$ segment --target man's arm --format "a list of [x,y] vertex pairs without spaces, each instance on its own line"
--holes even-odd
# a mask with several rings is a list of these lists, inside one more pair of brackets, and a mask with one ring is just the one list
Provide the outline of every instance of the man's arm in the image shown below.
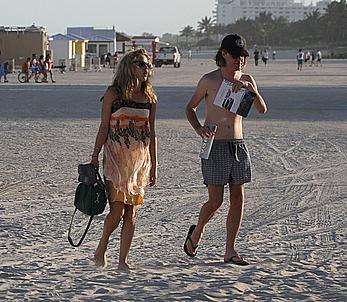
[[209,137],[210,135],[210,129],[207,127],[203,127],[200,123],[197,117],[196,112],[198,106],[205,97],[207,93],[207,82],[208,80],[203,77],[202,77],[199,82],[193,95],[188,103],[186,107],[186,115],[189,122],[199,136],[204,137]]
[[247,75],[247,79],[245,85],[243,85],[245,88],[252,92],[256,93],[256,96],[253,104],[256,109],[258,113],[266,113],[267,111],[267,107],[265,101],[259,92],[258,92],[256,83],[252,76],[251,75]]

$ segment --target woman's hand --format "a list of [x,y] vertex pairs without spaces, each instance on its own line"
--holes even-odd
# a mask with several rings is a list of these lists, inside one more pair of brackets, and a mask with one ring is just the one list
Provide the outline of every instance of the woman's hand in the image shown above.
[[157,168],[153,166],[152,165],[150,172],[149,182],[149,186],[152,187],[155,185],[156,185],[157,181]]
[[99,163],[98,156],[92,156],[91,162],[90,162],[95,168],[97,171],[99,168]]

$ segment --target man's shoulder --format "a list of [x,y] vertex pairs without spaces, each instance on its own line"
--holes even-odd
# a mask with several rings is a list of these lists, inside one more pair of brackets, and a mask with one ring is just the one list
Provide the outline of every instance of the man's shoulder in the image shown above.
[[249,81],[252,80],[253,80],[253,78],[251,74],[246,73],[242,73],[241,77],[240,78],[240,79]]
[[214,70],[203,75],[201,79],[202,80],[207,82],[219,80],[221,78],[221,74],[219,69],[215,69],[217,70]]

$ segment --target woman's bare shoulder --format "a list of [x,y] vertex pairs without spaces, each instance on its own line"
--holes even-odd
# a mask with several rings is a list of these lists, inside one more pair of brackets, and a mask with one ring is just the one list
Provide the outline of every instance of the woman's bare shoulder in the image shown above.
[[117,93],[117,92],[114,86],[109,86],[106,90],[102,98],[102,99],[106,101],[110,102],[114,103],[113,102],[117,101],[118,98]]

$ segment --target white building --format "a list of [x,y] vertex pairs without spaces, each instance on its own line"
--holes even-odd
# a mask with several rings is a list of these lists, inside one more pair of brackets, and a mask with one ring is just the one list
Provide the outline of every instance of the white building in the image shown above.
[[49,42],[49,48],[52,52],[52,57],[55,65],[65,65],[69,70],[71,65],[76,65],[76,67],[85,67],[86,44],[89,41],[85,39],[76,35],[68,34],[66,35],[58,33],[50,37]]
[[305,14],[308,14],[316,10],[321,14],[325,14],[325,9],[332,0],[325,0],[317,2],[317,4],[303,5],[304,1],[286,0],[216,0],[216,6],[215,17],[217,24],[221,24],[225,25],[235,23],[239,18],[254,19],[262,12],[271,13],[273,18],[284,17],[290,22],[294,22],[305,18]]

